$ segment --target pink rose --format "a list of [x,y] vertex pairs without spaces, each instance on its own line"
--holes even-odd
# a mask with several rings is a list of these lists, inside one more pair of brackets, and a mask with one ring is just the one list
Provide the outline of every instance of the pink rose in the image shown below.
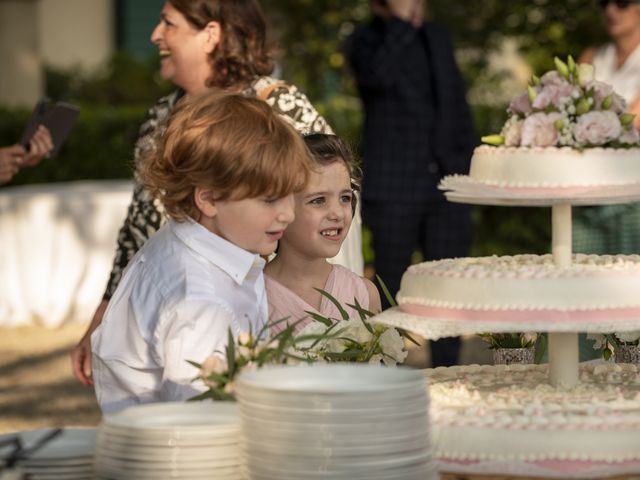
[[619,141],[624,144],[635,145],[640,143],[640,134],[637,128],[631,125],[630,128],[625,128],[621,136],[619,137]]
[[547,114],[540,112],[532,115],[525,119],[522,126],[522,132],[521,145],[529,147],[544,147],[556,145],[558,141],[558,131],[554,123],[562,118],[559,113],[555,112]]
[[613,111],[592,111],[578,117],[577,121],[574,127],[574,136],[579,145],[602,145],[610,141],[618,138],[622,132],[622,127],[618,117]]
[[514,98],[511,102],[508,108],[508,112],[513,115],[522,114],[524,115],[530,113],[532,110],[531,105],[529,101],[527,92],[524,93]]
[[517,120],[516,117],[512,117],[509,121],[506,122],[501,133],[504,139],[504,146],[519,146],[521,141],[523,120]]
[[560,100],[570,96],[573,90],[573,86],[566,81],[561,83],[552,83],[545,85],[534,100],[532,105],[534,109],[545,110],[550,104],[556,107],[560,107]]

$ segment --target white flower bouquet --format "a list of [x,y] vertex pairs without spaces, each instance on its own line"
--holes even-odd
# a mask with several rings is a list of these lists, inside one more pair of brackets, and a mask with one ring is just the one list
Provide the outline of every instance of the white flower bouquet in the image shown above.
[[613,354],[613,350],[617,347],[626,346],[636,346],[640,344],[640,330],[625,332],[618,332],[606,334],[588,334],[586,339],[593,340],[593,348],[596,350],[600,350],[604,359],[609,360]]
[[225,352],[218,352],[201,363],[187,361],[200,371],[194,380],[202,380],[208,386],[208,390],[190,400],[235,400],[235,379],[241,372],[254,370],[268,365],[325,362],[365,362],[379,365],[394,366],[403,362],[408,354],[405,348],[404,338],[418,344],[404,331],[378,324],[374,325],[367,320],[374,315],[356,303],[349,306],[358,312],[358,318],[352,318],[338,301],[327,292],[319,290],[321,294],[325,296],[336,305],[341,315],[341,319],[326,318],[314,312],[306,312],[314,321],[305,327],[298,335],[294,334],[296,325],[303,320],[291,324],[274,336],[267,337],[269,327],[287,321],[287,317],[265,325],[258,333],[244,332],[235,340],[230,330]]
[[640,145],[640,135],[633,123],[635,115],[626,112],[627,105],[624,99],[613,91],[610,85],[595,80],[593,66],[586,64],[576,64],[570,55],[566,63],[555,56],[554,61],[557,68],[546,73],[541,77],[533,76],[527,90],[511,102],[508,109],[508,118],[500,134],[482,137],[482,141],[495,146],[528,147],[569,147],[579,149],[594,147],[631,148]]

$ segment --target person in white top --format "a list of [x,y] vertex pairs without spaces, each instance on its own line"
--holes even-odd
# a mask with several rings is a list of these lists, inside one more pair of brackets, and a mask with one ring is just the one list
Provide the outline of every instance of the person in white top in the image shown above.
[[146,188],[161,200],[171,220],[150,239],[131,261],[105,313],[104,320],[92,335],[93,375],[97,398],[103,413],[113,412],[133,404],[187,399],[207,389],[203,383],[192,382],[198,371],[186,361],[201,362],[216,352],[223,356],[230,330],[235,337],[245,331],[258,332],[268,320],[263,271],[265,262],[262,257],[274,252],[285,228],[294,218],[294,192],[302,188],[310,175],[310,158],[302,138],[263,101],[220,92],[209,92],[188,97],[177,107],[157,148],[143,163],[139,176]]
[[612,41],[598,48],[590,48],[585,50],[580,57],[580,61],[584,63],[592,63],[595,68],[596,79],[612,85],[615,92],[621,95],[627,102],[630,112],[636,114],[635,123],[640,129],[640,0],[598,0],[608,33]]
[[[603,20],[611,41],[605,45],[586,49],[579,57],[580,63],[592,63],[595,68],[595,79],[611,85],[616,93],[620,94],[627,102],[627,111],[636,114],[634,124],[640,128],[640,0],[598,0]],[[640,203],[573,208],[573,250],[577,253],[600,254],[640,254]],[[593,349],[593,342],[580,334],[580,361],[591,360],[600,356],[600,351]]]

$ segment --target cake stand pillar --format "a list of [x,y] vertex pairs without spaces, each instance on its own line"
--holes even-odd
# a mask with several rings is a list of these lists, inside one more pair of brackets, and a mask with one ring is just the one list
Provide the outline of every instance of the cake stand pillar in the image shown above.
[[[578,334],[574,332],[549,332],[548,352],[549,360],[549,382],[554,386],[574,387],[578,382],[578,365],[579,359]],[[552,251],[554,262],[558,267],[569,267],[572,262],[572,221],[570,204],[552,205]]]

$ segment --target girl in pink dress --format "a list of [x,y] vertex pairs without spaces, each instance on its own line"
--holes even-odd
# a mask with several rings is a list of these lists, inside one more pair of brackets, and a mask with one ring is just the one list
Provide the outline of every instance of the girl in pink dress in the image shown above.
[[[352,180],[355,169],[349,149],[336,135],[314,134],[305,137],[305,142],[313,157],[315,166],[305,190],[295,195],[295,220],[289,225],[279,243],[277,255],[265,268],[265,279],[269,308],[269,318],[272,322],[285,318],[292,324],[304,318],[295,328],[297,333],[312,320],[306,312],[311,311],[337,320],[342,318],[332,302],[315,289],[322,289],[335,297],[351,315],[358,319],[358,313],[346,305],[357,302],[364,308],[375,313],[380,311],[380,295],[372,282],[339,265],[331,264],[327,260],[337,254],[349,230],[353,215],[354,195]],[[281,322],[271,327],[271,334],[275,334],[285,328],[287,322]]]

